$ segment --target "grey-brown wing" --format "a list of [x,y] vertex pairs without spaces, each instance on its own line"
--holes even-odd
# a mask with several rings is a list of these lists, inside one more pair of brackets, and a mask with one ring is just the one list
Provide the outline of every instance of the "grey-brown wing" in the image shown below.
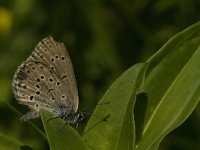
[[[76,112],[78,108],[78,101],[79,103],[78,92],[75,77],[72,63],[69,55],[63,43],[59,43],[55,41],[54,40],[51,36],[49,36],[41,41],[36,47],[36,49],[32,54],[33,58],[45,64],[47,64],[50,69],[59,77],[61,81],[65,86],[66,90],[67,98],[68,103],[70,103],[73,111]],[[62,105],[69,106],[63,101],[62,101],[60,102],[64,104]]]
[[[62,100],[62,95],[66,95],[64,93],[64,89],[61,85],[57,85],[58,82],[61,82],[59,78],[55,75],[50,72],[52,71],[43,64],[39,63],[30,60],[25,62],[20,66],[19,66],[13,80],[13,87],[14,93],[17,99],[20,104],[26,105],[32,110],[26,114],[26,115],[22,117],[22,120],[29,120],[27,119],[35,118],[39,116],[39,110],[42,108],[48,109],[49,111],[53,112],[59,108],[59,101]],[[55,100],[57,99],[58,101]]]
[[30,57],[20,66],[15,74],[14,78],[13,83],[14,92],[16,96],[20,103],[27,105],[32,109],[38,112],[40,108],[46,107],[50,109],[50,110],[55,109],[60,106],[65,108],[69,108],[73,111],[76,112],[78,108],[78,93],[72,64],[69,56],[65,47],[63,43],[59,43],[55,42],[51,36],[46,38],[39,42],[35,49],[32,53]]

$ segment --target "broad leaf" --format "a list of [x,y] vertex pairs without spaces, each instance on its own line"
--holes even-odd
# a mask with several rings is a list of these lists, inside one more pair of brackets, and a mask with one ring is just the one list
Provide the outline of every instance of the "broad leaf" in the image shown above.
[[1,134],[0,135],[0,149],[3,150],[31,150],[31,148],[27,146],[26,146],[19,141],[15,139],[13,139],[5,135]]
[[51,150],[73,150],[77,149],[84,150],[88,150],[87,146],[85,144],[75,129],[68,125],[62,126],[66,123],[64,121],[59,118],[57,118],[47,121],[50,117],[51,119],[53,115],[50,113],[44,110],[42,110],[40,114],[41,114],[44,127],[45,131],[46,132],[50,147]]
[[158,53],[148,60],[149,66],[147,72],[147,76],[141,89],[141,93],[146,95],[143,99],[139,99],[139,101],[147,101],[147,108],[144,117],[140,116],[144,120],[140,136],[138,139],[137,150],[150,149],[154,150],[157,149],[160,143],[165,136],[171,131],[177,127],[186,120],[191,113],[199,102],[200,94],[200,29],[200,22],[179,33],[171,39],[162,47]]
[[126,71],[115,81],[107,91],[100,101],[90,119],[85,129],[83,137],[84,140],[91,149],[100,150],[122,150],[120,149],[133,150],[135,143],[135,131],[133,113],[133,108],[135,101],[135,96],[138,88],[142,82],[147,65],[143,63],[139,63],[141,64],[137,64]]

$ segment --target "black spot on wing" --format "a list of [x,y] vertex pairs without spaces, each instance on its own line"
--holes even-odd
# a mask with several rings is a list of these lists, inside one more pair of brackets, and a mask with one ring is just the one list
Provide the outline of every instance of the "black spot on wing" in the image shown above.
[[27,75],[25,71],[25,68],[23,67],[21,67],[18,72],[17,74],[17,78],[20,80],[26,80],[28,76]]

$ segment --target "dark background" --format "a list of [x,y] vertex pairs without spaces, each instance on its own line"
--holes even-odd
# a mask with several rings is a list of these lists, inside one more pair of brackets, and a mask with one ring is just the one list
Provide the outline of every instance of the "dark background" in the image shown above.
[[[200,20],[200,1],[196,0],[95,0],[70,0],[0,0],[0,100],[9,104],[22,113],[26,112],[28,109],[18,105],[12,93],[11,84],[14,73],[18,65],[29,56],[31,52],[39,41],[46,36],[51,35],[58,41],[64,41],[72,60],[74,66],[78,87],[80,99],[80,109],[86,109],[90,112],[92,112],[96,104],[108,87],[118,76],[135,63],[145,61],[153,54],[170,38],[174,35],[190,25]],[[23,123],[18,120],[21,115],[3,103],[0,104],[0,133],[17,139],[29,145],[35,149],[48,149],[47,142],[34,128],[27,123]],[[200,110],[198,107],[189,119],[180,127],[168,135],[162,143],[159,149],[191,149],[198,149],[200,146]],[[32,122],[42,129],[40,118]]]

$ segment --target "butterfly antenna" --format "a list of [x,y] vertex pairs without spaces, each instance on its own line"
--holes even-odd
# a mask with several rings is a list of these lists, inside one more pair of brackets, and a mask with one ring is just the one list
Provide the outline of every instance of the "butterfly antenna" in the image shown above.
[[93,117],[94,117],[101,120],[101,122],[104,122],[102,121],[107,122],[107,120],[110,116],[112,114],[108,114],[106,117],[102,117],[92,114],[88,113],[87,115]]
[[[87,128],[87,130],[84,134],[83,132],[83,136],[88,133],[88,132],[94,128],[102,122],[109,122],[107,120],[111,115],[112,114],[108,114],[107,116],[103,118],[99,117],[100,116],[94,116],[97,117],[99,119],[100,118],[101,120],[92,125],[88,130]],[[90,115],[93,116],[95,115]]]

